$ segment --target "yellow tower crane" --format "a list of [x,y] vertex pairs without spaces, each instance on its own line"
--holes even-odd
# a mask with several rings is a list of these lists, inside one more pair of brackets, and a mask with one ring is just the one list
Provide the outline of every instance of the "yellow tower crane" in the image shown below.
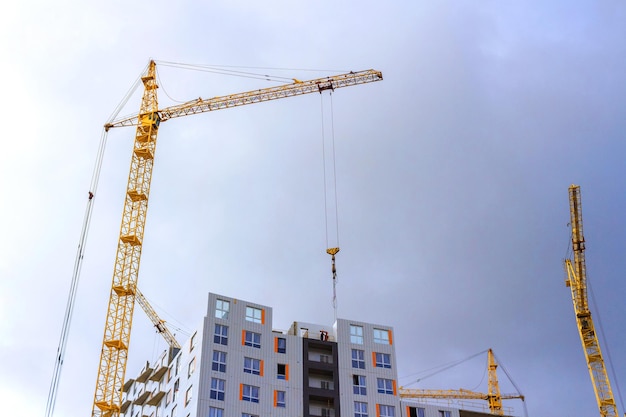
[[487,400],[490,412],[495,415],[504,415],[502,403],[502,399],[519,399],[524,400],[524,396],[520,394],[501,394],[497,376],[497,364],[492,349],[488,349],[488,393],[482,393],[464,389],[454,390],[411,389],[407,389],[402,387],[398,390],[400,398],[421,398],[446,399]]
[[105,131],[115,127],[136,126],[136,130],[131,163],[110,293],[92,411],[92,417],[109,417],[118,416],[120,412],[134,307],[137,296],[137,284],[157,137],[160,123],[173,118],[234,107],[368,83],[382,80],[382,72],[373,70],[354,72],[306,81],[295,80],[290,84],[208,99],[199,99],[159,110],[157,96],[156,63],[151,61],[142,80],[144,88],[140,109],[137,115],[120,119],[105,125]]
[[570,287],[578,329],[587,363],[589,372],[594,389],[598,407],[602,417],[609,416],[617,417],[618,412],[610,384],[588,303],[585,257],[585,240],[583,235],[582,212],[580,186],[572,184],[569,188],[570,218],[572,234],[572,246],[574,257],[573,263],[569,258],[565,260],[565,268],[567,275],[566,286]]

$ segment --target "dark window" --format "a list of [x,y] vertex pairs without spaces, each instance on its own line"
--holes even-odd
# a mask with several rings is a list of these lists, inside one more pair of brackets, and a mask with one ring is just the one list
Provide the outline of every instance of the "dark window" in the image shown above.
[[224,410],[222,409],[211,407],[209,409],[209,417],[223,417],[223,412]]
[[222,372],[226,372],[226,352],[217,351],[213,351],[212,370],[215,371]]
[[356,349],[352,349],[352,367],[355,368],[361,369],[365,369],[364,351],[362,350]]
[[211,380],[210,398],[212,399],[224,401],[224,391],[225,381],[221,379],[213,378]]
[[259,388],[254,386],[247,385],[243,385],[242,394],[242,400],[245,401],[253,402],[258,403],[259,401]]
[[285,392],[286,391],[276,391],[276,407],[286,407]]
[[228,345],[228,326],[217,324],[215,324],[214,341],[217,344]]
[[260,375],[261,373],[261,360],[245,357],[244,360],[244,372],[256,375]]
[[385,394],[389,394],[393,395],[394,393],[393,382],[391,379],[377,378],[377,392],[380,393]]
[[277,338],[277,352],[280,353],[286,353],[286,339],[284,338]]
[[395,414],[395,407],[392,406],[379,404],[378,406],[379,412],[379,417],[396,417]]
[[366,392],[366,377],[362,375],[353,375],[353,393],[359,395],[367,395]]
[[277,364],[277,378],[280,379],[287,379],[287,366],[284,364]]
[[390,354],[376,352],[375,355],[376,361],[375,366],[378,367],[387,368],[391,368],[391,365]]
[[260,348],[261,346],[261,334],[249,331],[245,331],[245,339],[244,343],[246,346],[250,346],[256,348]]

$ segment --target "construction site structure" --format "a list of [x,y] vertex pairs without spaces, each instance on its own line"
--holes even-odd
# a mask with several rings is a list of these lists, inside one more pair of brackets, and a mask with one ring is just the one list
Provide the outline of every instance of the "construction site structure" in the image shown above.
[[488,349],[488,393],[482,393],[464,389],[452,390],[416,389],[411,389],[400,387],[399,394],[401,398],[426,399],[450,399],[473,400],[484,400],[488,402],[490,413],[494,415],[504,415],[504,411],[502,403],[502,399],[519,399],[524,400],[524,396],[520,394],[501,394],[498,381],[497,372],[497,365],[492,349]]
[[156,361],[146,363],[123,385],[122,417],[148,416],[189,417],[273,416],[278,417],[337,417],[348,415],[358,417],[478,417],[493,415],[446,405],[428,404],[402,398],[398,385],[398,363],[395,350],[397,338],[392,326],[338,318],[334,323],[326,325],[295,321],[285,330],[273,328],[273,307],[210,292],[208,296],[208,307],[202,323],[182,345],[180,352],[170,361],[166,350]]
[[136,131],[115,261],[95,390],[92,412],[92,417],[108,417],[120,415],[122,407],[122,396],[130,339],[140,263],[158,130],[161,123],[173,118],[307,94],[383,80],[381,72],[373,70],[362,71],[305,81],[296,80],[290,84],[208,99],[197,99],[183,104],[160,109],[158,105],[157,90],[156,64],[152,60],[142,78],[144,89],[139,113],[106,124],[104,129],[127,126],[136,126]]
[[598,408],[601,417],[617,417],[618,413],[606,368],[589,306],[587,290],[587,281],[585,257],[585,239],[583,233],[582,211],[580,185],[570,185],[569,190],[570,216],[572,247],[574,260],[566,259],[564,263],[567,276],[565,283],[571,290],[573,303],[577,326],[586,360],[589,373],[594,390]]
[[157,313],[145,297],[139,290],[138,288],[135,288],[135,295],[137,303],[140,305],[154,326],[157,332],[162,335],[162,336],[168,344],[170,348],[170,357],[175,356],[181,348],[180,344],[178,342],[167,326],[165,321],[161,319]]

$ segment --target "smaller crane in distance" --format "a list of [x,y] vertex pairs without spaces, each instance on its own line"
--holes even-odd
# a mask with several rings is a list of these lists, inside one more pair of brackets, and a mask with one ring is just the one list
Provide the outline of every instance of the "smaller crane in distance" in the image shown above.
[[573,263],[569,258],[564,261],[567,275],[566,286],[570,287],[578,329],[586,359],[589,372],[594,389],[598,407],[602,417],[617,417],[618,413],[594,325],[589,307],[587,295],[587,286],[585,256],[585,240],[583,234],[581,197],[580,186],[570,185],[569,190],[570,214],[570,220],[572,235],[572,246],[574,257]]
[[160,333],[169,345],[172,353],[174,352],[173,356],[182,348],[165,324],[165,321],[161,319],[142,293],[140,292],[138,288],[135,288],[135,298],[137,302],[142,308],[155,327],[158,333]]
[[413,389],[407,389],[400,386],[399,393],[400,398],[418,398],[451,399],[482,400],[488,401],[490,412],[495,415],[504,415],[502,403],[502,399],[520,399],[524,401],[524,396],[520,394],[501,394],[496,371],[498,365],[496,362],[492,349],[488,349],[488,393],[482,393],[464,389],[454,390]]

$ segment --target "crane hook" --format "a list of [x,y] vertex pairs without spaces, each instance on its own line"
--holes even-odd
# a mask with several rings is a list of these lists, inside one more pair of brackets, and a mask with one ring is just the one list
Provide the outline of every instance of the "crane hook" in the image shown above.
[[331,255],[331,268],[333,276],[333,280],[337,279],[336,278],[336,276],[335,255],[339,252],[340,248],[338,247],[334,247],[336,248],[329,248],[327,249],[327,253]]

